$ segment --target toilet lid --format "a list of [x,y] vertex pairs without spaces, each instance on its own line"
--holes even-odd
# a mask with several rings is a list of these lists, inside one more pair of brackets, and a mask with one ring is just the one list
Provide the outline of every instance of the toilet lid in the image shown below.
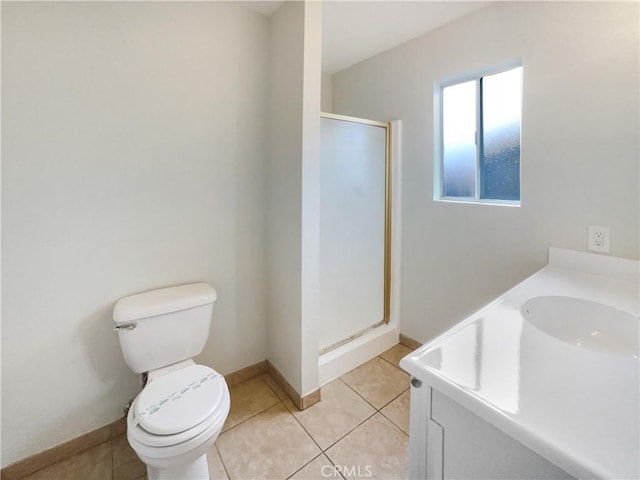
[[139,395],[134,405],[135,420],[146,431],[156,435],[171,435],[188,430],[210,417],[221,401],[226,388],[226,384],[222,376],[210,368],[202,365],[194,365],[164,375],[149,383]]

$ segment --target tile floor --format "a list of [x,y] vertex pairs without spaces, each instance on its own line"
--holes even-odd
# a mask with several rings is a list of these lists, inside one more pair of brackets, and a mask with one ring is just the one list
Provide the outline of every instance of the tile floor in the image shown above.
[[[253,378],[231,388],[231,410],[222,432],[208,456],[211,479],[281,480],[345,479],[361,477],[387,480],[405,478],[409,416],[409,375],[398,368],[398,361],[412,350],[400,345],[396,346],[321,388],[322,401],[300,412],[267,374]],[[30,475],[22,480],[140,480],[146,478],[145,468],[128,445],[125,434],[71,458]]]

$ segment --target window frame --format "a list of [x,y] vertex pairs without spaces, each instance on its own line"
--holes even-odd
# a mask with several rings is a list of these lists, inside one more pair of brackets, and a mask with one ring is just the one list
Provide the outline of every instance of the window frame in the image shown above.
[[[518,207],[522,204],[522,167],[521,163],[522,153],[520,157],[519,179],[520,183],[520,200],[508,200],[480,198],[480,152],[483,140],[482,103],[480,84],[479,79],[486,76],[502,73],[517,68],[523,68],[522,58],[476,70],[460,75],[451,76],[434,82],[434,193],[433,197],[434,201],[445,202],[507,206]],[[476,81],[476,142],[475,197],[466,197],[444,196],[444,169],[443,165],[444,155],[443,122],[443,88],[470,81]],[[524,76],[522,74],[521,91],[520,145],[522,145],[522,112]]]

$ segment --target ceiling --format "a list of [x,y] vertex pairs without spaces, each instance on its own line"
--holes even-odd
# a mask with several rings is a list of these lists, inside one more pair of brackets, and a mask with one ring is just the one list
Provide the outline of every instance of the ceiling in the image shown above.
[[[332,74],[400,44],[488,5],[489,1],[459,1],[445,0],[441,1],[369,0],[354,0],[350,1],[332,0],[324,0],[322,7],[323,16],[322,51],[322,72]],[[243,2],[248,8],[268,16],[283,4],[283,1],[248,1]]]

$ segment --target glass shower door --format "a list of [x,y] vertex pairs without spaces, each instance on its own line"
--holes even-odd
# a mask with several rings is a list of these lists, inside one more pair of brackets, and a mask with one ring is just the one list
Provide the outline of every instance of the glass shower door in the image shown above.
[[321,123],[320,208],[320,307],[319,344],[321,353],[331,350],[388,320],[389,203],[388,198],[389,161],[388,156],[388,124],[384,123],[324,114]]

